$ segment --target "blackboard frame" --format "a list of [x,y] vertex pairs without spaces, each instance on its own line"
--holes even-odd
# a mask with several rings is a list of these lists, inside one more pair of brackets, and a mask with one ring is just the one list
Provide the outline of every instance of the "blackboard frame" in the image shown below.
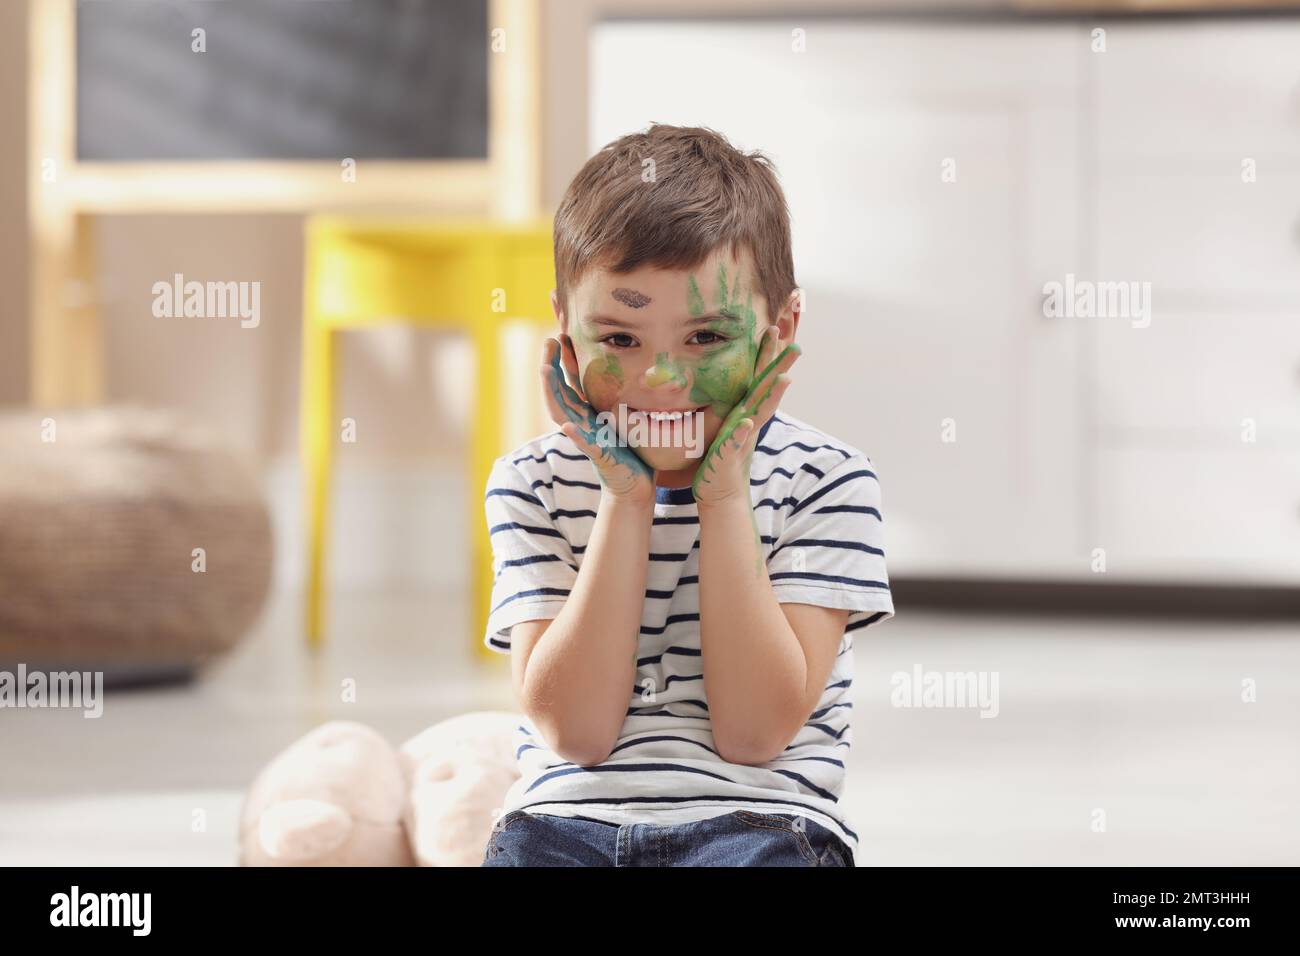
[[78,162],[75,151],[75,0],[33,0],[31,13],[29,141],[40,173],[46,160],[54,160],[55,182],[68,205],[85,212],[272,211],[443,209],[527,218],[537,214],[540,194],[540,97],[539,12],[536,0],[487,0],[489,31],[504,30],[505,51],[489,53],[489,119],[487,160],[365,161],[355,183],[343,183],[338,164],[330,161]]
[[515,222],[532,220],[541,214],[541,101],[540,14],[538,0],[488,0],[488,43],[505,41],[488,55],[488,153],[487,160],[361,161],[354,182],[346,182],[336,161],[83,162],[76,157],[76,0],[30,0],[28,28],[28,218],[31,255],[32,401],[50,404],[95,402],[103,398],[101,335],[95,310],[93,217],[104,214],[165,213],[288,213],[347,212],[481,216]]

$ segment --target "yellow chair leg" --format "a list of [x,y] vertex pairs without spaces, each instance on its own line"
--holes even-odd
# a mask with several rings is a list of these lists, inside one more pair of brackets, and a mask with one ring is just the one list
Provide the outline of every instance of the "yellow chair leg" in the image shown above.
[[329,327],[316,324],[309,315],[304,325],[301,429],[305,514],[308,543],[307,555],[306,628],[309,645],[317,649],[323,642],[326,619],[325,597],[328,592],[328,548],[330,525],[330,481],[334,440],[334,409],[335,331]]
[[468,473],[468,553],[471,561],[472,601],[471,622],[474,644],[485,657],[494,658],[498,656],[483,644],[489,612],[494,575],[489,530],[486,522],[484,497],[493,462],[501,454],[500,439],[502,432],[501,366],[502,358],[499,324],[488,318],[474,326],[473,335],[477,360],[474,415]]

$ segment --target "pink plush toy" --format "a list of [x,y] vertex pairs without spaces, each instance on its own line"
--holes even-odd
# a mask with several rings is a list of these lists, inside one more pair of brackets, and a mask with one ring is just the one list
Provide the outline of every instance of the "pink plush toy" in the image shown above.
[[478,866],[507,791],[519,776],[510,739],[521,718],[517,714],[499,711],[463,714],[427,728],[395,750],[385,738],[367,726],[352,721],[332,721],[319,726],[276,756],[256,778],[243,805],[240,824],[240,865],[249,866]]

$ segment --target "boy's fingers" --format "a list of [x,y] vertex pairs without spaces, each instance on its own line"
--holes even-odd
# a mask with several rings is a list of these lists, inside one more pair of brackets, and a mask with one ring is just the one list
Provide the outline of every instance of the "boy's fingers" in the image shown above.
[[761,404],[757,414],[760,420],[764,420],[774,414],[778,407],[783,396],[790,385],[791,379],[787,374],[782,373],[775,381],[771,390]]
[[738,450],[743,448],[754,431],[754,418],[747,416],[740,423],[733,434],[731,443],[734,449]]
[[549,339],[547,347],[548,364],[545,369],[547,384],[558,410],[562,411],[568,419],[580,425],[590,426],[593,415],[586,403],[567,383],[560,363],[561,347],[555,339]]
[[587,402],[565,382],[561,378],[563,398],[575,421],[589,428],[593,425],[595,414]]
[[771,326],[766,333],[758,365],[759,369],[763,369],[771,362],[775,355],[779,342],[779,333],[775,326]]
[[764,369],[765,375],[788,370],[801,355],[801,349],[796,343],[790,342]]
[[788,370],[801,353],[801,349],[797,344],[792,342],[775,358],[770,361],[755,378],[751,388],[751,394],[757,393],[761,389],[765,388],[768,380],[781,372]]
[[577,384],[578,389],[575,393],[581,401],[587,402],[585,395],[581,390],[581,377],[577,361],[576,354],[573,348],[572,339],[565,334],[560,341],[561,357],[564,367],[572,381]]
[[561,424],[569,419],[561,412],[556,403],[549,382],[549,371],[544,369],[541,371],[543,382],[543,392],[548,414],[554,423]]
[[801,353],[800,347],[794,343],[790,343],[777,358],[773,359],[753,381],[746,404],[749,409],[753,410],[770,391],[772,381],[792,366]]
[[543,394],[549,415],[554,422],[561,423],[567,420],[567,416],[563,413],[556,398],[554,386],[552,380],[553,371],[549,361],[549,344],[546,350],[546,357],[539,369]]
[[568,436],[583,454],[587,456],[598,470],[603,472],[605,468],[602,460],[604,456],[602,450],[588,442],[582,434],[583,430],[580,426],[572,422],[568,422],[561,426],[562,431]]
[[561,424],[561,431],[568,437],[579,447],[579,449],[590,456],[590,448],[581,434],[581,430],[572,421],[567,421]]
[[771,390],[761,403],[757,414],[758,420],[764,420],[775,412],[784,394],[791,382],[790,377],[784,373],[778,376]]
[[786,353],[784,359],[779,366],[780,371],[784,372],[789,370],[801,356],[801,349],[796,348]]
[[591,421],[592,415],[589,411],[588,407],[567,385],[563,385],[562,394],[565,410],[571,420],[583,427],[591,427]]
[[739,420],[749,419],[755,424],[745,439],[747,444],[750,437],[756,436],[761,423],[765,423],[775,412],[791,380],[789,376],[782,373],[760,391],[751,395],[750,401],[732,411]]
[[784,381],[788,385],[789,378],[785,373],[779,372],[775,366],[770,376],[757,383],[751,392],[749,399],[745,404],[745,414],[758,414],[770,405],[774,398],[779,401],[780,393],[784,391],[783,386],[778,393],[777,387],[780,382]]
[[767,368],[782,348],[779,328],[775,326],[770,326],[765,332],[757,368],[761,370]]
[[634,470],[611,449],[596,445],[583,438],[581,427],[573,423],[568,423],[560,427],[574,443],[592,462],[605,485],[616,490],[630,490],[642,473],[652,480],[653,473],[641,466]]
[[585,430],[579,423],[570,422],[560,427],[569,436],[583,453],[601,470],[607,470],[606,450],[585,438]]
[[548,411],[553,421],[557,423],[574,420],[574,416],[564,400],[560,389],[562,383],[557,383],[555,369],[547,364],[540,369],[543,389]]

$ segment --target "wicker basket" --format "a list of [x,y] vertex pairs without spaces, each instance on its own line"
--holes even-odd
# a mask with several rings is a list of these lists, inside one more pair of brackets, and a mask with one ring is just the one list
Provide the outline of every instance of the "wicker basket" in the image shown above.
[[[260,485],[250,467],[212,432],[169,412],[122,406],[106,408],[10,411],[0,415],[0,660],[117,664],[138,668],[196,665],[233,647],[256,618],[269,591],[273,543],[270,518]],[[194,570],[198,548],[204,549],[205,571]]]

